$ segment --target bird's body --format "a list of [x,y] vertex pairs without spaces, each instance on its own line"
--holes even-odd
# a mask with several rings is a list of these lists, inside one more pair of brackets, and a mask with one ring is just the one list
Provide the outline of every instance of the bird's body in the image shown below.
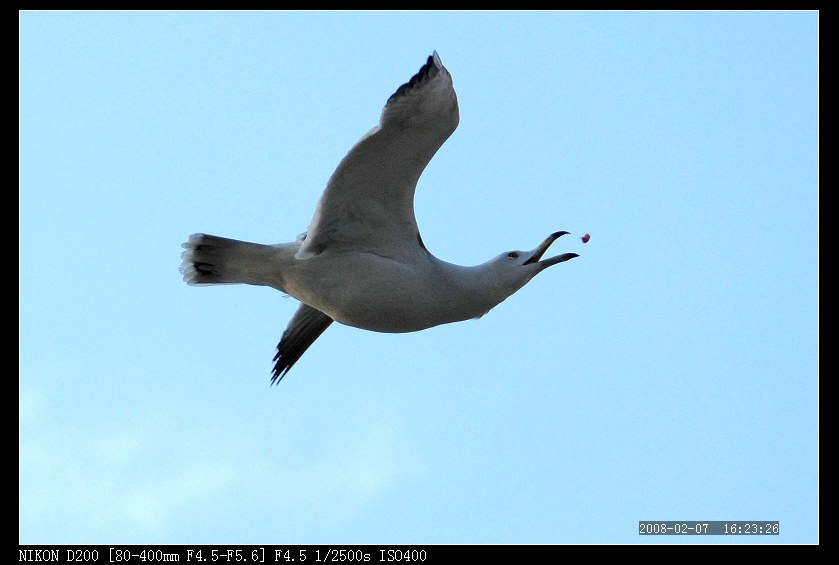
[[434,257],[424,246],[418,230],[413,210],[414,189],[423,169],[459,123],[459,109],[451,78],[435,52],[417,74],[388,100],[379,125],[362,138],[339,164],[321,197],[308,231],[292,243],[263,245],[202,234],[189,236],[181,268],[185,280],[192,285],[245,283],[272,287],[297,299],[302,303],[282,337],[275,360],[274,379],[280,379],[333,320],[352,327],[381,332],[409,332],[481,316],[523,286],[545,267],[576,257],[572,252],[547,260],[539,260],[550,244],[565,232],[556,232],[531,252],[507,252],[477,267],[457,266]]
[[[262,245],[199,234],[190,237],[185,255],[194,264],[211,260],[215,271],[226,273],[228,279],[209,282],[203,284],[247,283],[275,288],[326,314],[335,321],[365,330],[392,333],[419,331],[437,325],[480,317],[509,295],[487,268],[459,266],[439,260],[425,250],[409,260],[391,258],[367,252],[324,252],[308,259],[297,259],[300,243]],[[235,259],[227,262],[226,255]]]

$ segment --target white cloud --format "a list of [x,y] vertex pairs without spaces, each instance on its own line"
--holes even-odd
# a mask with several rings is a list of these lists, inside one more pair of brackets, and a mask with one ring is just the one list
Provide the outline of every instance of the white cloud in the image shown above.
[[151,543],[256,541],[263,532],[281,532],[291,537],[307,530],[340,529],[362,514],[416,470],[416,455],[400,436],[399,419],[393,415],[375,411],[369,419],[353,422],[359,429],[339,430],[316,446],[299,427],[278,432],[252,433],[245,422],[231,429],[228,422],[184,424],[165,414],[150,418],[138,411],[123,413],[119,421],[91,420],[75,421],[72,425],[58,426],[53,422],[69,419],[61,403],[22,387],[21,395],[20,472],[20,543]]

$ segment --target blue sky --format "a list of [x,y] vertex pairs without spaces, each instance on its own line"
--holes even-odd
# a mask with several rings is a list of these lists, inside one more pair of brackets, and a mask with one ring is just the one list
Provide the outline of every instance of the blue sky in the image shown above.
[[[817,12],[542,12],[538,13],[26,12],[20,13],[19,235],[19,541],[38,543],[816,543],[818,539],[818,18]],[[419,183],[415,208],[425,244],[436,256],[458,264],[478,264],[507,249],[531,249],[554,230],[572,231],[551,252],[577,251],[582,257],[548,270],[481,319],[398,336],[332,325],[277,387],[268,386],[274,348],[298,303],[269,288],[243,287],[189,288],[178,273],[182,241],[195,231],[265,243],[289,242],[306,229],[326,180],[350,146],[376,123],[385,101],[436,49],[453,76],[461,107],[461,125],[432,161]],[[637,520],[780,520],[782,535],[770,538],[640,538]]]

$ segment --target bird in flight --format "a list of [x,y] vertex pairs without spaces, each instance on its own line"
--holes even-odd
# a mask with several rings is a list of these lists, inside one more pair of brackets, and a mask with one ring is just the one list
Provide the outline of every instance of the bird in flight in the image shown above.
[[267,245],[196,233],[184,243],[180,271],[189,285],[248,284],[272,287],[301,301],[277,346],[271,383],[279,382],[316,339],[335,321],[366,330],[395,333],[419,331],[438,325],[481,317],[548,267],[579,256],[570,252],[542,260],[549,246],[568,231],[556,231],[530,251],[506,251],[478,266],[460,266],[438,259],[427,250],[420,235],[414,212],[414,194],[419,177],[433,156],[459,124],[459,107],[451,76],[435,50],[420,70],[388,99],[377,126],[361,138],[338,165],[321,196],[308,230],[293,242]]

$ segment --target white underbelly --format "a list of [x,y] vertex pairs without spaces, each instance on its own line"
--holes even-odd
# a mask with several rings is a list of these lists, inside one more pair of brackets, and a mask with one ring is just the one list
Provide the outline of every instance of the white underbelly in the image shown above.
[[320,265],[305,262],[288,283],[286,290],[293,297],[323,312],[342,324],[368,330],[389,333],[399,333],[417,331],[438,325],[479,317],[490,308],[482,308],[479,300],[470,300],[457,291],[433,270],[397,263],[380,257],[366,255],[350,263],[332,258],[313,258],[306,261],[322,261]]

